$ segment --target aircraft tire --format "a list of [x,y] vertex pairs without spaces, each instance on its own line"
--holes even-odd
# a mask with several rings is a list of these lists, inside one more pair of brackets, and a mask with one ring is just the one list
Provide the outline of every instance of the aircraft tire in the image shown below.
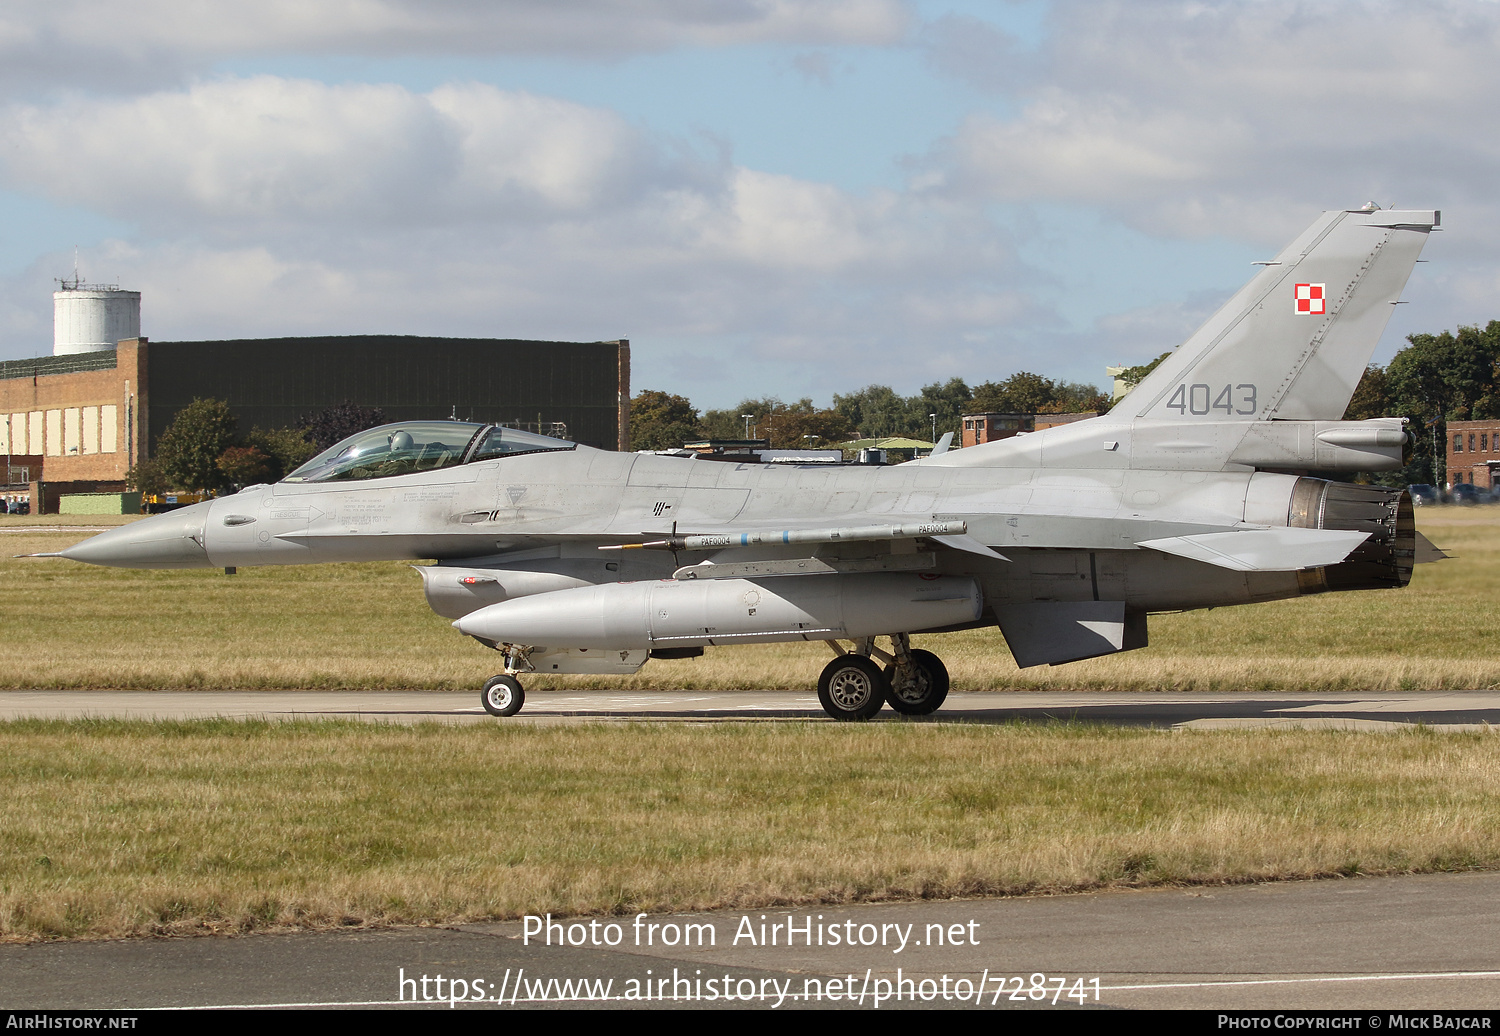
[[502,674],[493,677],[485,684],[481,694],[482,705],[488,713],[497,717],[509,717],[520,711],[525,701],[524,689],[518,680],[508,675]]
[[884,704],[890,689],[889,682],[880,667],[869,659],[858,655],[843,655],[830,662],[824,669],[819,679],[818,692],[820,704],[833,719],[844,721],[859,721],[871,719]]
[[914,649],[909,652],[916,671],[914,678],[904,684],[898,680],[897,668],[893,665],[886,666],[884,673],[891,687],[887,697],[888,704],[896,711],[906,715],[927,715],[937,710],[945,701],[950,685],[950,678],[945,666],[939,657],[925,650]]

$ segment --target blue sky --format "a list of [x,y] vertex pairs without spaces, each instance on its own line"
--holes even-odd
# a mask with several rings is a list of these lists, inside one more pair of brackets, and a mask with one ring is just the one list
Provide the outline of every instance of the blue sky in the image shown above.
[[1434,238],[1375,357],[1388,360],[1408,333],[1490,320],[1500,271],[1495,222],[1497,8],[1491,3],[974,3],[886,0],[578,0],[574,3],[382,0],[225,5],[147,0],[14,5],[0,19],[0,359],[49,353],[52,279],[70,274],[76,245],[83,276],[143,291],[143,333],[160,340],[374,332],[633,341],[634,385],[686,394],[701,407],[729,407],[745,396],[829,397],[878,382],[905,392],[955,376],[977,383],[1023,370],[1103,385],[1105,364],[1141,362],[1175,345],[1320,210],[1376,202],[1445,210],[1445,233]]

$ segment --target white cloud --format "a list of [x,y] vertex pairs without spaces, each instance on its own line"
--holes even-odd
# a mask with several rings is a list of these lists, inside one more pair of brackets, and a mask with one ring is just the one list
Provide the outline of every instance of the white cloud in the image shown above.
[[[1445,209],[1445,228],[1414,292],[1431,322],[1477,319],[1500,265],[1500,207],[1489,197],[1500,163],[1499,67],[1500,6],[1457,0],[1423,3],[1059,2],[1039,51],[972,19],[948,17],[913,34],[897,2],[440,3],[375,0],[240,8],[139,2],[109,6],[73,4],[0,15],[0,92],[10,76],[28,84],[28,102],[0,106],[0,184],[139,227],[109,258],[108,272],[147,290],[148,334],[176,338],[365,331],[636,339],[644,370],[658,341],[682,354],[732,347],[740,359],[765,358],[783,396],[885,379],[907,387],[959,373],[979,381],[1023,368],[1096,381],[1102,363],[1145,359],[1181,340],[1219,295],[1160,304],[1210,284],[1189,261],[1154,280],[1133,269],[1132,292],[1108,289],[1111,265],[1135,262],[1130,240],[1218,236],[1278,248],[1322,209],[1374,201]],[[842,90],[857,59],[840,44],[914,45],[973,92],[970,111],[953,110],[957,131],[914,162],[906,190],[859,192],[734,164],[730,157],[652,133],[614,111],[480,83],[449,83],[426,92],[375,83],[332,84],[268,75],[181,81],[171,78],[237,54],[560,54],[594,60],[671,47],[726,46],[772,40],[800,49],[786,69]],[[1137,231],[1098,246],[1029,244],[1050,275],[1024,268],[995,220],[994,203],[1022,237],[1028,209],[1053,229],[1123,223]],[[136,93],[124,79],[94,97],[46,95],[47,83],[85,89],[100,70],[130,66],[154,85]],[[737,388],[740,368],[693,355],[683,368]],[[1143,308],[1109,316],[1101,297]]]
[[583,212],[619,195],[620,190],[661,172],[653,168],[657,157],[650,142],[613,112],[534,95],[505,92],[480,84],[440,87],[427,97],[434,114],[445,120],[457,134],[458,166],[452,187],[454,199],[465,214],[472,213],[475,205],[504,208],[506,200],[521,196],[556,212]]
[[1164,191],[1196,186],[1217,170],[1221,156],[1237,157],[1249,140],[1243,128],[1217,124],[1206,128],[1187,113],[1173,111],[1142,113],[1122,97],[1083,98],[1054,89],[1028,106],[1019,119],[1005,120],[986,115],[971,115],[955,137],[952,156],[958,181],[1005,201],[1052,200],[1096,202],[1106,198],[1125,201],[1153,198]]
[[[1008,200],[1046,200],[1102,206],[1133,225],[1157,234],[1233,234],[1271,245],[1282,243],[1320,208],[1357,205],[1369,199],[1430,208],[1474,201],[1493,219],[1489,197],[1500,157],[1500,112],[1491,101],[1500,89],[1500,6],[1464,1],[1403,4],[1345,1],[1324,3],[1130,2],[1058,3],[1045,53],[1031,63],[1036,76],[1018,95],[1022,107],[1014,116],[971,115],[924,169],[922,183],[968,196]],[[973,53],[937,42],[932,59],[968,79]],[[997,61],[1007,45],[995,43]]]
[[76,99],[61,105],[13,107],[0,125],[10,183],[124,218],[153,221],[243,220],[329,218],[410,201],[410,186],[450,178],[458,150],[453,128],[434,118],[429,102],[395,86],[334,86],[264,77],[201,84],[190,89],[106,102]]
[[0,171],[6,185],[137,222],[152,233],[304,242],[337,234],[374,241],[410,231],[428,233],[454,227],[512,239],[528,227],[560,249],[572,243],[786,272],[848,273],[904,269],[913,261],[928,263],[952,243],[929,226],[946,208],[941,201],[916,209],[889,191],[859,197],[827,185],[733,166],[645,134],[610,111],[480,84],[449,85],[421,95],[397,86],[337,85],[259,75],[109,102],[78,100],[48,107],[14,106],[0,118]]
[[713,47],[772,42],[799,45],[886,45],[900,40],[910,23],[901,0],[512,0],[261,0],[241,5],[214,0],[50,0],[46,3],[11,4],[0,10],[0,88],[31,90],[47,85],[75,88],[86,83],[103,92],[174,81],[186,72],[207,70],[215,61],[252,55],[327,54],[377,57],[439,55],[557,55],[584,58],[608,58],[687,47]]
[[375,227],[589,214],[642,187],[675,185],[694,165],[667,170],[659,146],[610,111],[480,84],[449,85],[421,95],[393,85],[338,84],[260,76],[201,83],[187,89],[107,101],[78,98],[51,106],[14,105],[0,116],[0,171],[11,186],[160,228],[193,225],[211,233],[264,233],[277,225]]
[[[146,334],[167,339],[382,332],[594,340],[624,335],[640,341],[646,371],[653,339],[739,341],[741,355],[775,362],[767,376],[824,396],[827,372],[849,369],[902,382],[950,376],[953,353],[971,356],[995,339],[990,324],[1003,317],[1039,318],[1034,306],[999,284],[1015,263],[998,231],[967,207],[880,190],[859,196],[824,184],[739,167],[638,129],[611,111],[480,84],[452,84],[419,94],[397,86],[339,85],[258,75],[116,100],[14,106],[0,114],[0,175],[13,190],[44,193],[60,205],[86,206],[140,226],[139,234],[84,260],[142,292]],[[703,377],[730,377],[729,367],[710,362]]]

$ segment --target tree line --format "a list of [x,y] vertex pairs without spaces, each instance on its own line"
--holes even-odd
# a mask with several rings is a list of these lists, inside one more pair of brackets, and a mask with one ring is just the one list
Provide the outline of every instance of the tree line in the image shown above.
[[301,417],[295,426],[268,430],[256,427],[243,437],[226,400],[198,398],[180,411],[155,444],[153,455],[137,464],[126,476],[127,487],[151,495],[174,491],[203,491],[218,492],[281,479],[321,451],[354,433],[386,422],[381,409],[364,407],[348,402]]
[[[631,400],[631,449],[673,449],[696,439],[767,438],[775,449],[816,448],[854,439],[900,436],[927,440],[953,430],[957,439],[963,413],[1054,413],[1105,412],[1110,397],[1092,385],[1053,380],[1024,370],[996,383],[987,381],[972,389],[961,377],[927,385],[913,396],[902,396],[886,385],[871,385],[847,395],[835,394],[829,407],[816,407],[808,397],[789,404],[775,397],[748,398],[732,409],[700,411],[685,397],[656,390],[639,391]],[[1391,485],[1445,482],[1447,421],[1500,419],[1500,320],[1483,326],[1460,326],[1456,332],[1413,334],[1388,365],[1371,364],[1363,374],[1343,417],[1347,420],[1406,417],[1416,439],[1410,464],[1400,471],[1367,474],[1359,478]],[[292,428],[239,430],[226,400],[198,399],[180,412],[155,445],[154,455],[129,471],[126,484],[149,494],[184,489],[218,491],[281,479],[317,453],[352,434],[386,422],[382,411],[347,402],[300,418]],[[1121,377],[1134,384],[1170,354],[1166,352],[1149,363],[1126,370]]]
[[[1454,332],[1409,334],[1406,347],[1399,351],[1388,365],[1370,364],[1362,375],[1342,419],[1361,420],[1383,417],[1405,417],[1415,440],[1408,466],[1396,471],[1328,476],[1394,486],[1422,483],[1441,485],[1447,481],[1446,462],[1447,421],[1500,419],[1500,321],[1491,320],[1485,327],[1461,326]],[[1123,370],[1120,377],[1129,384],[1136,384],[1172,353],[1167,351],[1148,364]]]
[[998,382],[986,382],[972,389],[961,377],[925,386],[915,395],[904,397],[885,385],[871,385],[847,395],[834,394],[831,407],[817,408],[809,397],[788,403],[774,397],[744,399],[733,409],[699,411],[686,397],[656,390],[642,390],[631,399],[631,449],[675,449],[692,440],[757,438],[768,439],[774,449],[822,448],[853,439],[900,436],[929,441],[951,430],[958,439],[963,413],[1056,413],[1101,412],[1110,406],[1109,396],[1092,385],[1052,380],[1024,370]]
[[1402,471],[1379,473],[1372,479],[1390,485],[1417,483],[1443,484],[1447,479],[1446,462],[1447,421],[1500,419],[1500,321],[1491,320],[1485,327],[1462,326],[1455,332],[1409,335],[1408,344],[1385,366],[1371,364],[1362,377],[1343,417],[1348,421],[1382,417],[1405,417],[1416,439],[1410,463]]

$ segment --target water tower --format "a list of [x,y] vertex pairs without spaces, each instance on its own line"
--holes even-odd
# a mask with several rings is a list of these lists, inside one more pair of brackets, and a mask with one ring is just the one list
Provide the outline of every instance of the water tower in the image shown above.
[[115,349],[119,340],[138,338],[140,334],[140,292],[120,290],[117,285],[93,285],[82,282],[76,273],[73,279],[60,281],[60,289],[54,292],[54,355],[66,355]]

